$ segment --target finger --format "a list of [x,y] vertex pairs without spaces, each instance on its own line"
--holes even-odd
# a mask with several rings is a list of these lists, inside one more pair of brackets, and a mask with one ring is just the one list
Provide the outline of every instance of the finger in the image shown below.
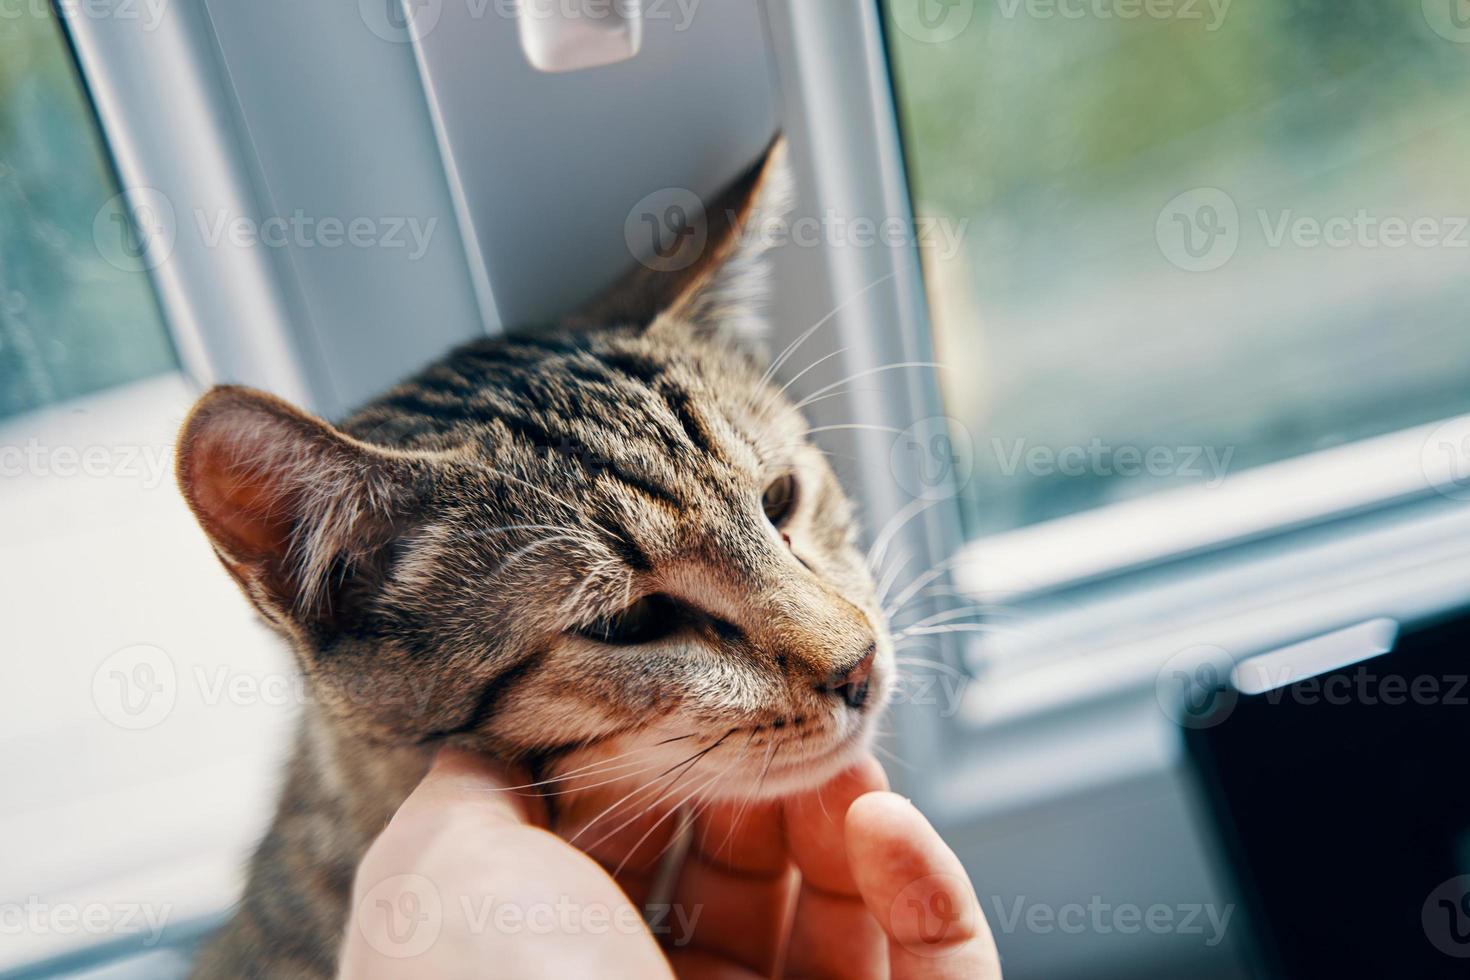
[[785,834],[790,853],[802,876],[786,959],[786,975],[793,977],[817,976],[886,977],[886,936],[864,903],[849,867],[844,831],[846,814],[854,801],[870,791],[887,789],[887,778],[878,762],[870,756],[817,790],[788,801],[784,808]]
[[682,915],[687,926],[683,935],[665,936],[667,948],[695,951],[763,976],[771,976],[780,955],[793,885],[793,870],[787,857],[779,805],[773,802],[746,803],[730,802],[711,806],[696,819],[688,855],[677,880],[670,915]]
[[525,780],[477,757],[447,752],[440,756],[359,865],[354,887],[353,910],[343,957],[343,975],[375,980],[462,975],[468,963],[492,963],[507,975],[532,978],[597,974],[601,962],[617,963],[622,971],[604,975],[668,977],[668,967],[642,922],[641,917],[602,869],[589,858],[545,830],[528,823],[523,800],[504,790]]
[[961,862],[910,802],[892,793],[869,793],[852,803],[846,818],[846,840],[853,876],[868,908],[887,935],[892,980],[959,980],[1001,980],[999,958],[995,943]]
[[532,793],[517,792],[513,787],[524,786],[528,781],[524,773],[501,764],[484,755],[456,749],[444,749],[435,756],[426,775],[401,806],[394,819],[418,819],[428,814],[448,809],[477,811],[483,819],[498,823],[520,824],[545,822],[544,808],[539,797]]
[[599,819],[573,817],[568,822],[565,836],[592,856],[618,883],[636,904],[645,905],[660,879],[665,855],[676,846],[675,836],[680,827],[680,815],[666,807],[645,809],[639,806],[630,813],[620,806],[608,812],[605,800],[577,800],[577,809],[580,813],[607,814]]
[[748,967],[734,962],[724,956],[697,949],[670,949],[668,953],[669,962],[679,980],[763,980],[773,974],[755,971]]

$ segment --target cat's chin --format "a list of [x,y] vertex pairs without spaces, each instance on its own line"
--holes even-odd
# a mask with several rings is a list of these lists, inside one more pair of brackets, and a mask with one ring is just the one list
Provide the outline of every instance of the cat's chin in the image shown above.
[[809,757],[782,764],[773,765],[764,771],[758,766],[738,781],[732,778],[714,794],[717,799],[743,801],[747,799],[757,801],[793,796],[818,788],[858,762],[869,751],[874,737],[872,726],[866,726],[842,741]]

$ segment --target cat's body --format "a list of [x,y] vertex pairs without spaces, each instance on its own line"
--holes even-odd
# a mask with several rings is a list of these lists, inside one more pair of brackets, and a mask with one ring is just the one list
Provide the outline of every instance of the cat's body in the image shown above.
[[442,745],[461,745],[516,762],[542,778],[632,757],[617,790],[683,765],[706,797],[782,793],[828,776],[864,749],[892,662],[868,572],[857,550],[850,507],[798,415],[731,331],[749,321],[757,250],[738,238],[745,221],[769,208],[779,164],[767,162],[738,183],[711,216],[705,253],[673,275],[642,270],[576,327],[473,343],[450,354],[333,428],[255,391],[219,388],[200,402],[180,441],[180,484],[224,563],[265,618],[292,644],[312,691],[275,821],[256,855],[240,910],[196,965],[195,977],[327,978],[334,975],[356,864]]

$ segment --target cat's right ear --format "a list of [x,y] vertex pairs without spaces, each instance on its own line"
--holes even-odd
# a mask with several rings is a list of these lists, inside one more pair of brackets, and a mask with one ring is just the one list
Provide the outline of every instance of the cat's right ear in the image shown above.
[[346,610],[332,604],[341,590],[375,566],[415,505],[415,468],[409,458],[361,443],[271,395],[244,387],[224,386],[211,390],[197,404],[186,421],[179,439],[176,470],[182,493],[224,565],[264,615],[284,627],[290,622],[314,624]]
[[766,253],[786,235],[789,216],[795,202],[795,188],[786,141],[778,136],[758,159],[712,200],[703,203],[690,192],[674,188],[651,195],[629,219],[631,226],[649,234],[651,252],[639,251],[639,266],[566,324],[575,328],[632,325],[674,333],[688,331],[741,344],[759,346],[766,332],[764,312],[769,286]]

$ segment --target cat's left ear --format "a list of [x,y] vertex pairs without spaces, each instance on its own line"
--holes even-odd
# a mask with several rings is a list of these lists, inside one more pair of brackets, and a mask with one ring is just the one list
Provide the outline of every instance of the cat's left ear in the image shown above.
[[269,394],[238,386],[215,387],[198,402],[185,423],[178,445],[177,476],[183,495],[225,566],[263,615],[280,625],[324,626],[350,612],[356,598],[373,587],[390,547],[413,512],[421,492],[422,471],[410,458],[354,440],[333,427]]
[[[649,217],[651,226],[659,229],[670,249],[643,258],[642,265],[570,322],[578,326],[611,326],[630,324],[648,327],[650,332],[690,330],[743,343],[760,343],[766,332],[764,309],[769,297],[769,272],[765,258],[770,248],[786,238],[787,223],[796,198],[785,138],[777,136],[762,156],[691,220],[686,206],[674,204]],[[662,223],[687,221],[688,227],[663,228]]]

